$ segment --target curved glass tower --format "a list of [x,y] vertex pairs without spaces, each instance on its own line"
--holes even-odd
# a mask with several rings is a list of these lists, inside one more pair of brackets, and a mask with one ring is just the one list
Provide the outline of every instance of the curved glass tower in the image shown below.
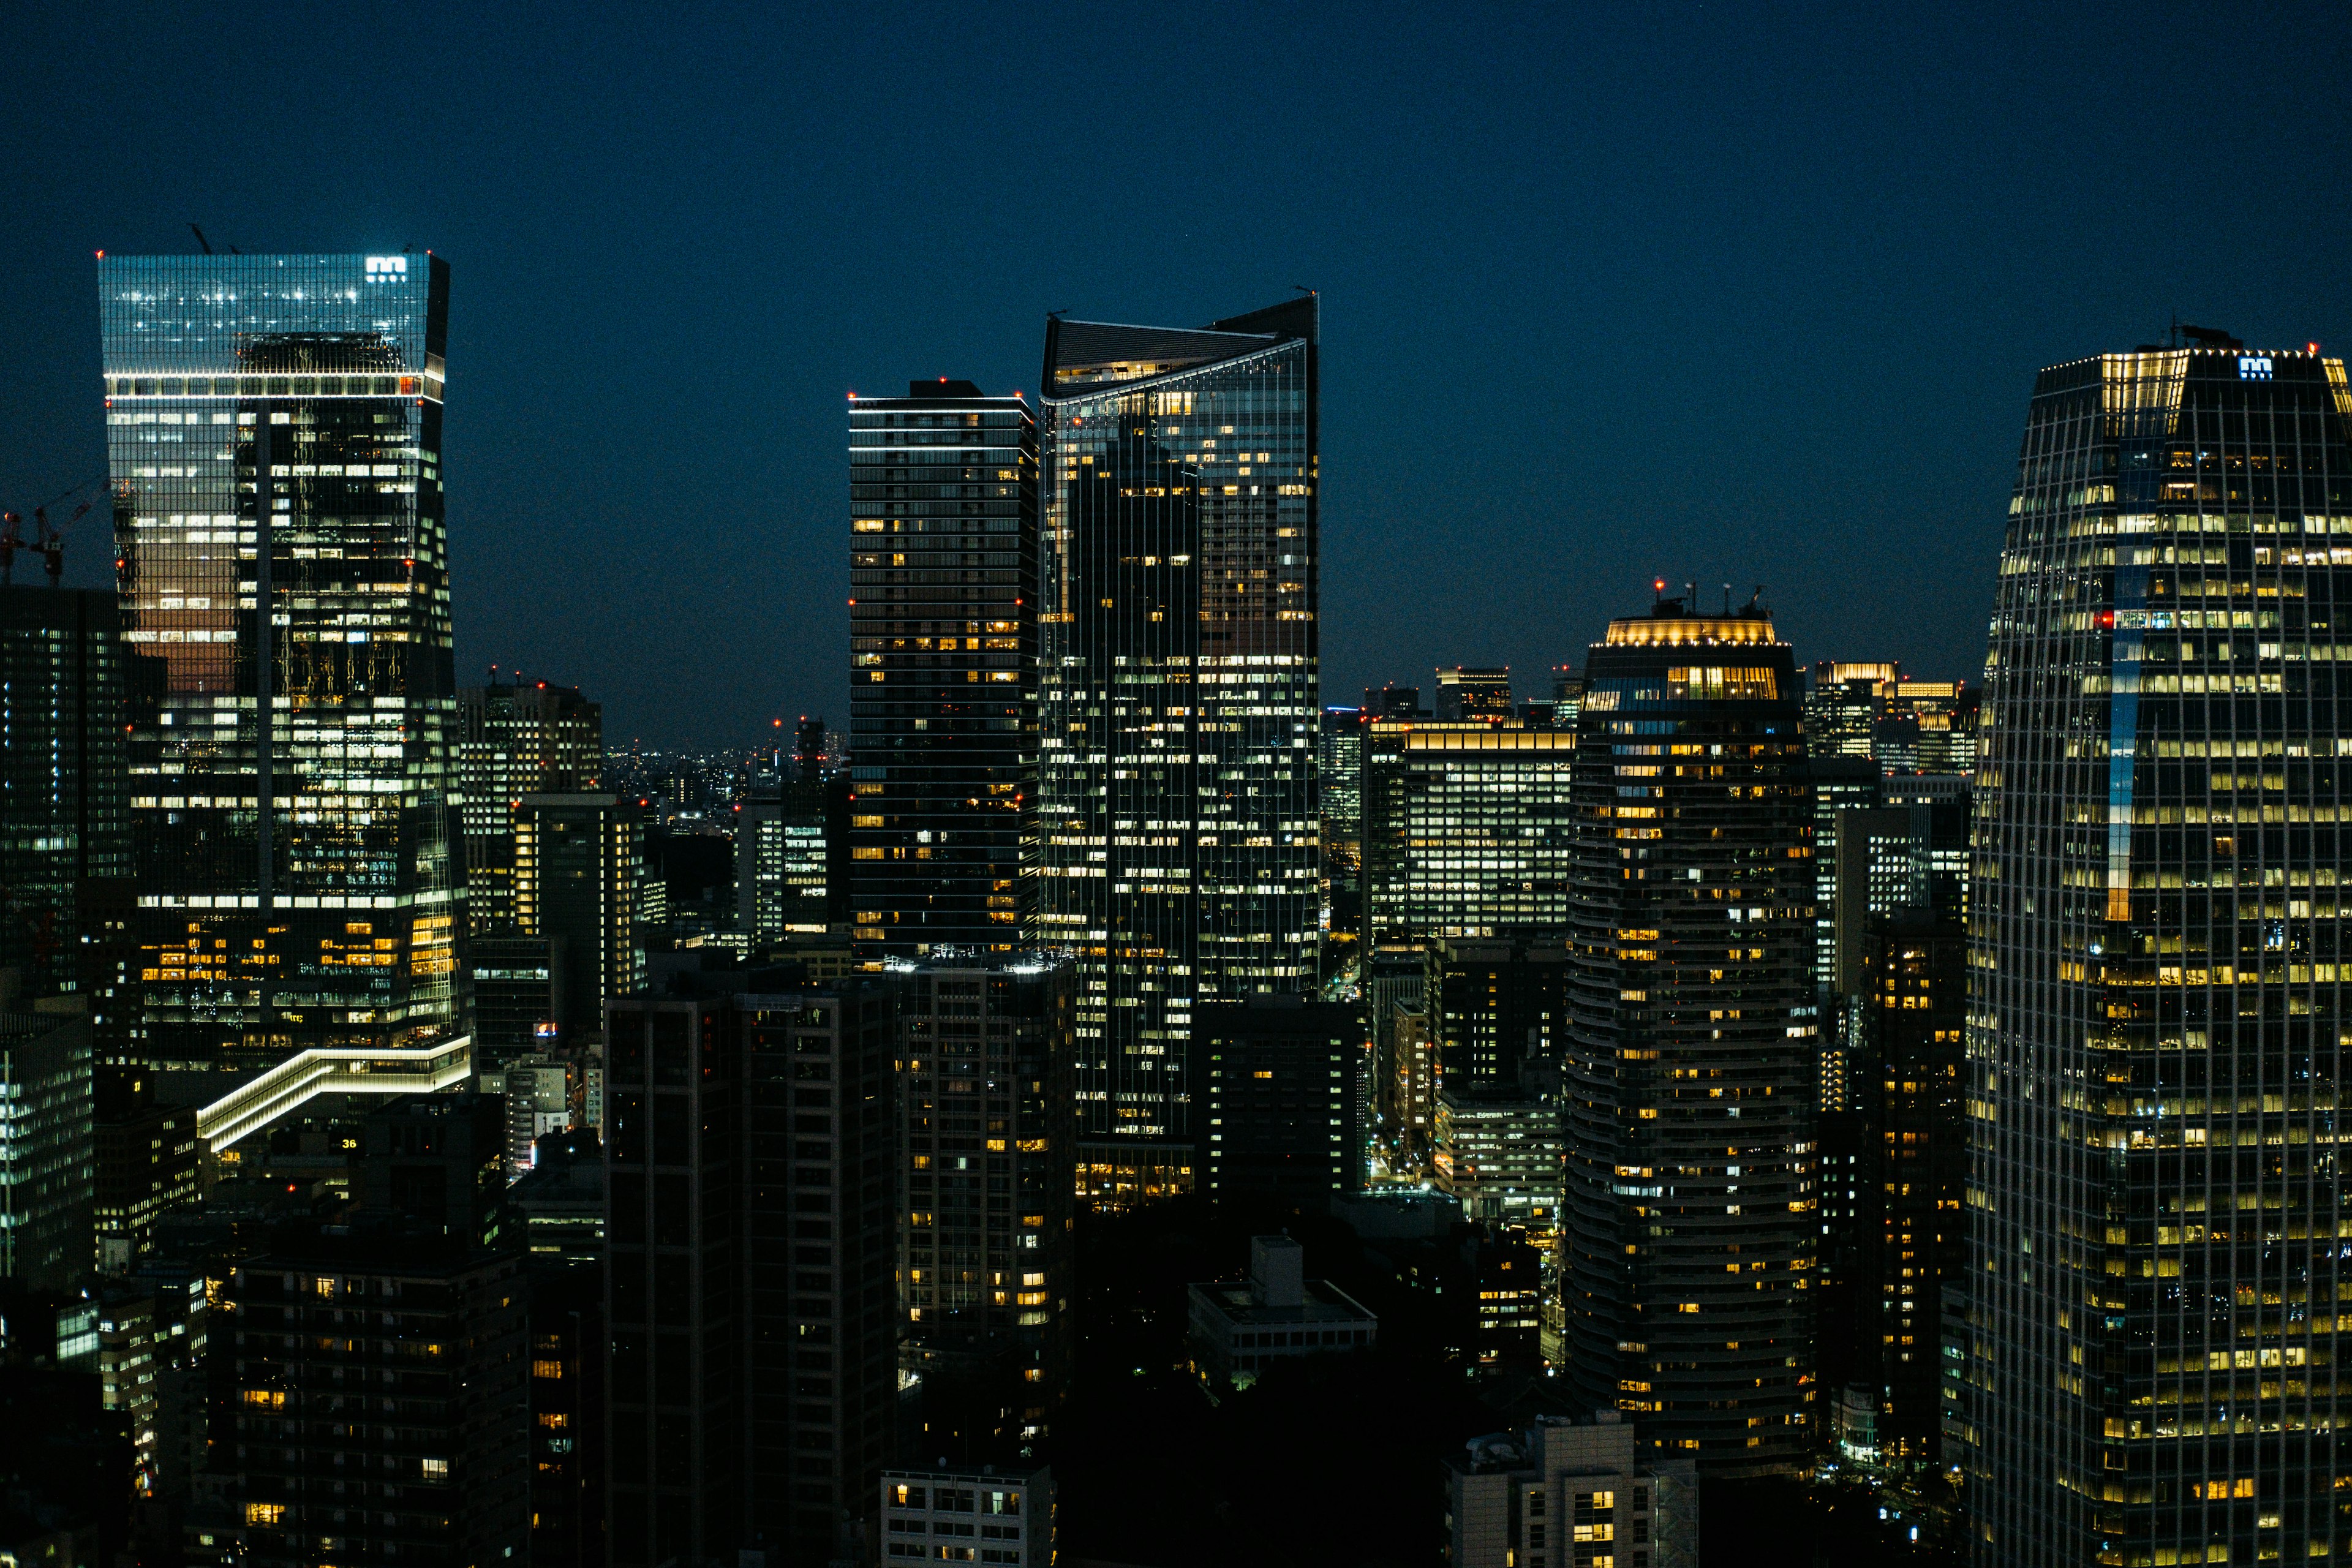
[[1318,808],[1317,378],[1318,300],[1310,297],[1193,331],[1048,320],[1045,363],[1036,941],[1076,952],[1082,1179],[1094,1195],[1118,1202],[1190,1187],[1195,1133],[1185,1072],[1194,1003],[1311,989],[1318,980],[1319,842]]
[[2352,1550],[2352,1468],[2336,1446],[2338,1328],[2352,1331],[2352,1199],[2336,1148],[2352,1028],[2340,981],[2339,880],[2352,726],[2333,672],[2352,644],[2334,605],[2352,602],[2352,405],[2341,362],[2305,353],[2250,352],[2215,332],[2196,346],[2097,355],[2043,370],[2033,389],[2006,536],[1987,665],[1971,884],[1968,1060],[1972,1247],[1965,1329],[1953,1350],[1977,1562],[2009,1565],[2339,1560]]
[[251,1070],[311,1046],[383,1047],[451,1025],[462,871],[452,863],[454,678],[440,462],[448,269],[428,255],[105,256],[100,261],[105,398],[123,619],[133,668],[131,743],[143,1005],[137,1054],[158,1068]]
[[1669,599],[1647,616],[1615,620],[1589,655],[1571,782],[1575,828],[1564,1110],[1567,1166],[1562,1283],[1571,1379],[1582,1405],[1628,1412],[1645,1446],[1717,1474],[1759,1474],[1800,1468],[1815,1446],[1811,1288],[1817,1245],[1812,817],[1793,657],[1761,608],[1703,616]]

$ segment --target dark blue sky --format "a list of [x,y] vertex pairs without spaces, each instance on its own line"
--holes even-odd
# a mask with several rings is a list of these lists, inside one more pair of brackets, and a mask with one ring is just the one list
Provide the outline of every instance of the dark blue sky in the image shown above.
[[[454,266],[446,472],[462,678],[493,660],[586,687],[616,742],[749,742],[775,716],[845,708],[845,392],[945,374],[1034,393],[1044,314],[1195,325],[1317,287],[1325,299],[1323,583],[1327,700],[1444,663],[1511,663],[1527,694],[1661,576],[1765,585],[1799,657],[1898,658],[1924,674],[1976,673],[2018,431],[2035,367],[2161,336],[2172,313],[2265,343],[2351,347],[2352,31],[2343,6],[1460,7],[450,6],[387,0],[336,5],[26,6],[1,30],[0,497],[21,508],[103,469],[92,252],[189,249],[188,220],[248,250],[434,248]],[[77,540],[71,575],[105,581],[105,542]]]

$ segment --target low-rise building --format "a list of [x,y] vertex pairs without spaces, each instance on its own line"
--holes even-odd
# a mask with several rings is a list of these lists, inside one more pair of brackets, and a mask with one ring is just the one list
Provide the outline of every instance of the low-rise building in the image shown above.
[[1055,1561],[1055,1502],[1051,1468],[1023,1471],[991,1468],[887,1469],[881,1473],[879,1533],[869,1560],[888,1563],[924,1561],[975,1562],[1026,1568],[1051,1568]]
[[1697,1472],[1692,1459],[1643,1459],[1633,1426],[1616,1410],[1600,1410],[1589,1423],[1544,1418],[1522,1432],[1492,1434],[1469,1441],[1462,1454],[1447,1458],[1449,1568],[1697,1568],[1699,1531]]
[[1287,1235],[1252,1237],[1248,1284],[1195,1283],[1190,1287],[1190,1334],[1194,1372],[1212,1388],[1245,1388],[1276,1361],[1368,1351],[1377,1341],[1378,1317],[1328,1281],[1304,1279],[1302,1247]]

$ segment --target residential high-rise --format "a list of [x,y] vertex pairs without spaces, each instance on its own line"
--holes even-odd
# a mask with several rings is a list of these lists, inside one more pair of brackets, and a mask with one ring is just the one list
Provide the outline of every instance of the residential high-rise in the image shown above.
[[513,884],[517,921],[524,934],[548,942],[553,1022],[567,1045],[598,1030],[605,1000],[633,994],[643,984],[646,957],[639,931],[642,886],[646,882],[642,820],[635,809],[610,794],[524,795],[514,811],[515,858]]
[[603,749],[600,705],[584,700],[577,689],[515,679],[500,684],[494,668],[490,683],[459,690],[457,753],[469,931],[491,931],[514,921],[514,814],[525,795],[594,792],[602,787]]
[[2352,443],[2344,363],[2309,352],[2252,352],[2205,331],[2191,347],[2098,354],[2042,370],[2030,400],[1994,605],[1978,760],[1966,1047],[1971,1215],[1962,1438],[1976,1562],[1987,1563],[2310,1561],[2352,1552],[2340,1441],[2343,1249],[2352,1209],[2335,1149],[2351,1017],[2338,984],[2341,780],[2352,734],[2335,667],[2349,643],[2332,605],[2352,595]]
[[852,746],[851,899],[860,952],[868,958],[928,953],[941,946],[1003,952],[1021,944],[1027,910],[1024,860],[1034,835],[1038,576],[1037,428],[1029,405],[1020,395],[988,396],[969,381],[912,382],[907,397],[849,400],[851,528]]
[[1317,980],[1320,823],[1318,814],[1318,299],[1312,295],[1194,331],[1048,320],[1045,352],[1037,941],[1079,955],[1079,1085],[1087,1191],[1117,1202],[1191,1186],[1194,1098],[1184,1078],[1195,1003],[1311,989]]
[[1075,1143],[1073,967],[1065,960],[1018,954],[1008,963],[943,958],[896,974],[902,1209],[898,1297],[907,1312],[905,1363],[921,1377],[925,1451],[970,1462],[1013,1459],[1045,1438],[1072,1372],[1075,1351]]
[[878,977],[804,988],[786,971],[695,975],[689,994],[618,999],[609,1005],[607,1475],[614,1568],[766,1550],[773,1561],[827,1561],[844,1515],[860,1516],[891,1444],[897,1396],[894,992]]
[[1363,751],[1362,839],[1366,947],[1438,937],[1493,937],[1566,927],[1572,839],[1570,789],[1576,733],[1504,718],[1465,722],[1375,720],[1370,726]]
[[1584,1403],[1629,1412],[1649,1450],[1693,1456],[1706,1472],[1738,1474],[1792,1470],[1806,1461],[1816,1441],[1810,1279],[1816,1251],[1812,823],[1793,657],[1759,605],[1724,616],[1696,614],[1667,599],[1647,616],[1615,620],[1590,652],[1576,756],[1577,857],[1564,1095],[1567,1154],[1563,1284],[1572,1384]]
[[1435,668],[1435,718],[1442,722],[1474,722],[1506,720],[1515,716],[1508,667],[1454,667]]
[[441,457],[448,265],[430,255],[205,255],[100,258],[104,381],[123,634],[139,666],[130,740],[144,994],[139,1055],[151,1067],[204,1070],[270,1067],[304,1047],[400,1045],[457,1023],[454,952],[462,880],[455,846],[455,700]]
[[0,586],[0,968],[16,968],[28,994],[74,988],[81,974],[79,950],[93,912],[84,906],[92,879],[125,878],[131,868],[128,757],[125,743],[127,658],[112,594],[24,586]]

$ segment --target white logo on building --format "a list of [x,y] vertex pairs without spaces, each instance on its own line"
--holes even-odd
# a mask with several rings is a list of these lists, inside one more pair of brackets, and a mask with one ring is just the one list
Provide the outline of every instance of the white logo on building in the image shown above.
[[2241,379],[2273,379],[2273,360],[2267,356],[2242,356],[2237,363]]
[[371,256],[364,258],[364,272],[370,279],[404,277],[407,271],[407,258],[404,256]]

